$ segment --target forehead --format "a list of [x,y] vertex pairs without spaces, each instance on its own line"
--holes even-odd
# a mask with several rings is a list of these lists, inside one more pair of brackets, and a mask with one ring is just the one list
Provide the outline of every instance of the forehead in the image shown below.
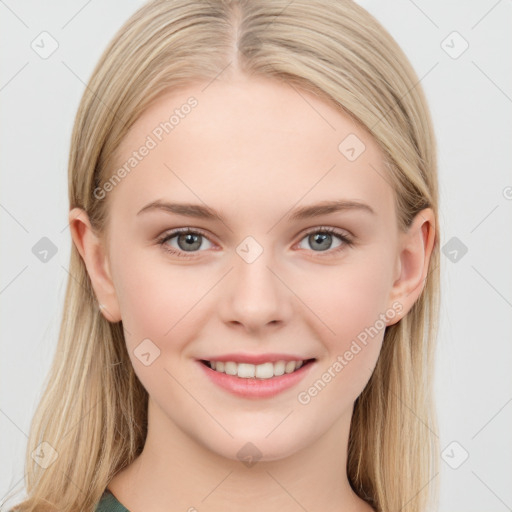
[[310,204],[324,200],[350,199],[368,202],[380,215],[392,215],[394,211],[393,192],[383,166],[382,154],[374,139],[353,120],[329,103],[308,92],[286,83],[251,77],[226,81],[216,80],[207,86],[191,85],[161,96],[132,126],[117,151],[114,172],[124,166],[125,176],[112,192],[115,209],[123,209],[125,214],[135,214],[146,204],[157,199],[168,199],[207,204],[237,217],[258,215],[272,218],[297,204]]

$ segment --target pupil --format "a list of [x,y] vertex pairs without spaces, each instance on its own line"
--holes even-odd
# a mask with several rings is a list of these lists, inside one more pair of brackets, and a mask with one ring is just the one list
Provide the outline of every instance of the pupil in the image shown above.
[[[312,235],[314,241],[316,244],[319,240],[320,243],[324,241],[329,239],[331,236],[330,234],[326,233],[322,234],[316,234]],[[329,244],[327,244],[327,246],[322,247],[318,247],[322,250],[324,250],[328,249],[328,247]]]
[[[192,247],[193,245],[198,243],[197,240],[198,239],[200,235],[197,235],[189,233],[188,234],[182,235],[177,239],[180,241],[182,237],[185,237],[186,242],[185,243],[185,250],[192,248],[195,249],[199,248],[200,244],[200,241],[197,247]],[[180,248],[182,248],[183,250],[183,248],[179,242]]]

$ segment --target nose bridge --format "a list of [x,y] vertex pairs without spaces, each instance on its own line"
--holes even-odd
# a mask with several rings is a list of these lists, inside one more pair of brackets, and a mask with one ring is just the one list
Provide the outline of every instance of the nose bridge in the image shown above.
[[264,247],[252,237],[247,237],[236,249],[233,261],[234,268],[231,274],[228,290],[223,298],[223,321],[241,324],[252,330],[261,328],[268,324],[281,323],[287,319],[291,311],[290,298],[286,288],[277,276],[278,272],[273,250],[269,247]]

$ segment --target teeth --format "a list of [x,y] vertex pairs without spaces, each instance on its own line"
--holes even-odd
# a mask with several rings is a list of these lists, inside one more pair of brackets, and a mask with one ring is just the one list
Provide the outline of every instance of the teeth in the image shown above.
[[276,376],[280,376],[286,373],[291,373],[302,366],[304,361],[278,361],[274,363],[270,362],[264,363],[259,365],[255,365],[246,363],[226,362],[221,362],[209,361],[210,366],[213,370],[242,378],[249,378],[268,379]]

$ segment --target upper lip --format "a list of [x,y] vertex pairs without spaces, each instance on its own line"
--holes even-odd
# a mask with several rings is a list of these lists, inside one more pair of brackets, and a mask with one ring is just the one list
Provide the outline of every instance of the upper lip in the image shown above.
[[259,354],[252,354],[233,353],[216,356],[213,356],[199,359],[205,361],[226,362],[231,361],[239,363],[246,363],[256,365],[268,362],[287,361],[304,361],[314,358],[303,357],[298,355],[277,353]]

